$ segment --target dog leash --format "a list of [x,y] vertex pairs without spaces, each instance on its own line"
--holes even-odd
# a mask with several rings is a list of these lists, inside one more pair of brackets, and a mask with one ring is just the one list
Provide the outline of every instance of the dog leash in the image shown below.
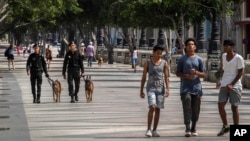
[[49,77],[47,77],[47,79],[50,85],[52,86],[52,84],[53,80]]

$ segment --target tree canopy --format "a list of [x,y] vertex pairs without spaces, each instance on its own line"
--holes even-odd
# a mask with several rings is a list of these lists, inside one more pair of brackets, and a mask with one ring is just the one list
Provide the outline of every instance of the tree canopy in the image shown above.
[[72,28],[78,25],[78,27],[87,25],[91,28],[96,27],[103,27],[109,25],[111,26],[143,28],[150,27],[161,27],[169,29],[176,30],[181,27],[203,22],[205,19],[212,20],[213,12],[219,15],[224,12],[228,15],[234,15],[233,6],[237,5],[243,2],[245,0],[180,0],[176,1],[170,0],[45,0],[41,1],[33,0],[0,0],[0,26],[1,24],[0,32],[0,36],[10,31],[16,33],[24,33],[29,30],[32,31],[38,31],[43,30],[52,32],[59,29]]

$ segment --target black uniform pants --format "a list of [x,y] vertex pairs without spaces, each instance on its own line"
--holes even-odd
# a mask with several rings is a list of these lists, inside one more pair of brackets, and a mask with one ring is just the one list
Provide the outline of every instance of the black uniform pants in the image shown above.
[[[79,91],[80,81],[80,73],[79,69],[71,69],[69,70],[68,71],[68,85],[69,95],[72,96],[77,96],[77,95]],[[74,89],[74,85],[75,83],[75,92]],[[73,83],[74,80],[74,84]]]
[[[40,98],[41,92],[42,78],[42,73],[31,73],[30,79],[31,83],[31,88],[34,99],[35,98],[38,97],[36,98]],[[37,92],[36,89],[36,84],[37,86]],[[36,95],[37,93],[37,97]]]

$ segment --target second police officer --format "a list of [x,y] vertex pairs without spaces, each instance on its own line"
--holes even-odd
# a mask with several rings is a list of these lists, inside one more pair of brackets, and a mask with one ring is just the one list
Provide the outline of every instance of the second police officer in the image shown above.
[[[76,45],[73,41],[69,43],[69,50],[66,54],[64,59],[63,66],[62,74],[65,80],[66,78],[66,69],[67,71],[67,75],[68,87],[69,95],[71,98],[71,103],[75,103],[75,101],[78,101],[78,95],[80,83],[80,80],[81,76],[84,76],[84,68],[82,60],[81,55],[77,49],[76,50]],[[73,84],[73,80],[75,85],[75,89],[74,91]]]
[[[31,88],[32,93],[33,97],[33,103],[40,103],[41,91],[42,79],[42,75],[44,71],[46,77],[50,77],[49,76],[47,69],[47,66],[44,58],[40,53],[40,48],[36,43],[34,46],[33,44],[34,53],[30,54],[27,61],[26,66],[27,75],[29,75],[30,76]],[[36,87],[37,85],[37,89]]]

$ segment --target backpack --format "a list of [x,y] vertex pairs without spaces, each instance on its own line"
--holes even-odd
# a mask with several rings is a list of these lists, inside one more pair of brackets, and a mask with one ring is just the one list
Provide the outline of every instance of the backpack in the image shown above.
[[5,50],[4,56],[7,57],[8,57],[9,53],[9,48]]

